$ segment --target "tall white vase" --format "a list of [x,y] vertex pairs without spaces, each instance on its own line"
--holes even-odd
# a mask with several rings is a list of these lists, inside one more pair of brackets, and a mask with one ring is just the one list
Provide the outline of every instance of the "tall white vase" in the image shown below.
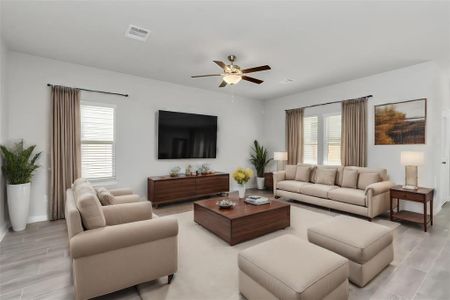
[[23,231],[26,227],[27,221],[29,213],[30,197],[30,183],[20,184],[15,185],[7,184],[7,200],[8,204],[9,214],[10,221],[14,231]]
[[246,190],[245,184],[239,184],[238,187],[239,198],[241,199],[245,198],[245,194]]
[[263,177],[257,177],[257,189],[262,190],[264,189],[264,184],[265,178]]

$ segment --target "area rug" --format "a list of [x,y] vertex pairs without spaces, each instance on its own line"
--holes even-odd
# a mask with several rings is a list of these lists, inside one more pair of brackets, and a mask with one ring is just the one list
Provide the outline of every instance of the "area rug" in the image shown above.
[[[178,270],[171,284],[167,285],[167,278],[162,278],[158,280],[139,285],[138,290],[143,300],[175,299],[204,300],[218,299],[230,300],[241,299],[238,288],[238,275],[237,256],[240,251],[263,242],[285,234],[292,234],[304,239],[307,239],[307,228],[327,221],[334,217],[331,213],[322,213],[299,207],[291,206],[291,226],[286,229],[277,231],[259,238],[233,246],[230,246],[225,242],[193,221],[193,211],[187,212],[171,216],[178,219],[179,229],[179,259]],[[397,223],[381,220],[382,224],[394,228]],[[270,253],[267,258],[270,259]]]

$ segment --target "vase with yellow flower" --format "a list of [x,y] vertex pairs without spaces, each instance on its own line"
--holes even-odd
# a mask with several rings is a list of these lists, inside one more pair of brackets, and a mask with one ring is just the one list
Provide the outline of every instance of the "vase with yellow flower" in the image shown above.
[[245,185],[250,179],[253,175],[253,171],[251,169],[247,168],[243,168],[239,167],[234,171],[232,175],[234,180],[238,183],[238,187],[239,197],[241,199],[245,197],[245,192],[246,188]]

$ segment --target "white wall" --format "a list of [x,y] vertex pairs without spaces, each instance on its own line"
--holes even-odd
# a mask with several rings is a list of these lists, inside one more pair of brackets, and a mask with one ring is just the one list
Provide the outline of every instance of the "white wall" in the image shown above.
[[[7,50],[4,44],[1,35],[0,37],[0,144],[4,144],[6,137],[6,116],[7,118],[6,109],[6,92],[5,94],[6,86],[5,82],[6,68],[6,60]],[[6,202],[5,191],[5,180],[3,174],[0,170],[0,240],[2,239],[7,230],[7,218],[6,207],[5,200]],[[1,169],[2,160],[0,158],[0,169]],[[1,3],[0,8],[1,10]],[[1,33],[1,27],[0,30]]]
[[[284,150],[285,146],[285,109],[291,109],[308,105],[352,98],[368,95],[375,96],[369,100],[368,123],[368,166],[387,168],[391,179],[401,185],[404,181],[404,167],[400,165],[400,152],[407,150],[425,152],[426,161],[424,166],[419,167],[419,182],[421,186],[438,187],[440,164],[440,151],[439,142],[441,138],[441,119],[442,95],[436,90],[436,83],[440,77],[437,65],[432,62],[428,62],[363,78],[321,88],[280,98],[264,101],[264,112],[267,117],[264,126],[264,142],[271,150],[276,151]],[[426,145],[374,145],[374,105],[405,100],[417,99],[420,98],[427,98],[427,106]],[[418,206],[410,205],[408,207],[415,210],[420,210]],[[441,204],[435,201],[435,206],[440,208]]]
[[[116,171],[118,186],[127,186],[146,196],[146,177],[167,174],[170,168],[177,165],[183,167],[189,163],[198,164],[209,162],[214,170],[230,172],[238,166],[248,166],[248,155],[250,145],[255,138],[260,139],[262,131],[262,105],[260,101],[240,98],[225,94],[202,90],[134,76],[77,65],[14,52],[10,52],[8,56],[7,80],[8,110],[9,115],[7,136],[9,141],[23,138],[27,144],[37,144],[37,150],[45,151],[40,162],[42,166],[33,179],[32,188],[31,221],[46,219],[47,213],[47,200],[49,181],[50,93],[47,83],[129,93],[129,98],[83,92],[81,100],[115,104],[117,108],[116,157]],[[191,160],[157,160],[155,150],[156,141],[155,112],[159,109],[217,115],[218,119],[218,148],[217,159]]]

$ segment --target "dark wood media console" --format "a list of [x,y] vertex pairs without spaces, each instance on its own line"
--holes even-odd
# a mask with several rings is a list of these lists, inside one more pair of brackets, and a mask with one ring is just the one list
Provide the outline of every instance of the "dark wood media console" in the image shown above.
[[181,175],[176,177],[164,176],[160,176],[148,177],[148,200],[151,201],[154,206],[157,207],[161,204],[174,202],[182,200],[193,199],[212,194],[217,194],[225,192],[229,192],[229,173],[216,173],[211,174],[194,176],[189,176]]

